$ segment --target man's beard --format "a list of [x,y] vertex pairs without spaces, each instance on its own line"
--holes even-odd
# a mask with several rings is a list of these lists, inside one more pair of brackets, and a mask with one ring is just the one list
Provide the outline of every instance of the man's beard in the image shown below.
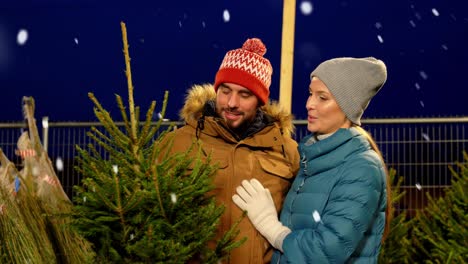
[[236,127],[232,127],[232,121],[228,121],[227,124],[230,129],[236,134],[240,136],[242,136],[247,130],[250,126],[253,121],[253,119],[249,120],[243,120],[243,121],[240,125]]
[[[223,118],[227,126],[232,132],[241,137],[247,130],[248,129],[255,118],[255,116],[254,116],[249,119],[244,119],[237,128],[232,126],[235,121],[229,120],[225,118]],[[217,109],[217,115],[221,117],[221,112],[231,112],[238,113],[242,115],[245,113],[241,112],[240,112],[235,109],[225,108],[221,108],[223,109]]]

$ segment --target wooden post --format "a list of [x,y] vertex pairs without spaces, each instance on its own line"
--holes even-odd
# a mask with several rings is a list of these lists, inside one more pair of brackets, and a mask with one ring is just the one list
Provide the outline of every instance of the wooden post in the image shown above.
[[292,86],[293,66],[294,44],[295,24],[295,20],[296,0],[284,0],[283,11],[282,39],[281,54],[281,63],[280,82],[280,86],[279,101],[283,108],[290,113],[292,112],[291,108]]

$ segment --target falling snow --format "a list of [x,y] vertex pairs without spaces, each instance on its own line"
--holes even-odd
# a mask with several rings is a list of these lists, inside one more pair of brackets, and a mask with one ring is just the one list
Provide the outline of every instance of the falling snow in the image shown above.
[[28,31],[24,29],[23,29],[19,30],[19,31],[17,35],[17,42],[19,45],[23,45],[27,42],[28,38]]
[[112,165],[112,167],[114,174],[117,174],[119,169],[117,165]]
[[313,10],[313,6],[311,2],[309,1],[302,1],[300,5],[300,9],[302,14],[305,15],[309,15],[311,14]]
[[159,111],[158,115],[157,113],[158,119],[162,119],[162,121],[169,121],[169,119],[165,118],[163,118],[163,116]]
[[321,222],[321,218],[320,215],[317,210],[314,210],[313,215],[314,221],[317,222]]
[[424,140],[429,141],[430,141],[430,137],[425,133],[422,133],[422,136]]
[[382,35],[377,35],[377,37],[380,43],[383,43],[384,41],[382,37],[380,36]]
[[228,10],[227,9],[223,11],[223,21],[225,22],[229,22],[230,20],[230,14]]
[[172,193],[170,194],[171,198],[171,201],[174,205],[177,201],[177,197],[176,194]]
[[87,197],[85,195],[83,198],[83,202],[86,203],[87,199]]
[[425,80],[429,79],[428,78],[428,76],[425,71],[420,71],[419,73],[422,79],[423,78]]
[[419,190],[423,189],[422,188],[422,186],[418,183],[414,186]]
[[[398,56],[397,60],[405,60],[410,56],[415,59],[408,60],[404,69],[408,71],[401,74],[408,74],[398,80],[395,79],[395,86],[402,90],[410,89],[414,92],[419,90],[419,96],[413,99],[412,107],[406,106],[410,109],[409,114],[414,114],[410,111],[413,110],[420,114],[419,110],[424,106],[426,115],[434,115],[437,110],[432,110],[437,104],[432,103],[430,96],[434,95],[432,86],[440,81],[442,77],[434,74],[436,71],[431,68],[433,65],[424,66],[423,58],[427,58],[427,61],[438,61],[447,62],[447,67],[455,67],[455,64],[449,64],[450,60],[443,60],[444,56],[451,58],[459,53],[458,48],[464,45],[463,38],[459,38],[449,35],[449,33],[458,34],[458,30],[465,25],[468,18],[459,10],[435,3],[427,5],[419,3],[400,3],[397,9],[380,10],[385,11],[400,18],[398,23],[389,24],[383,18],[385,17],[383,13],[368,20],[362,22],[367,23],[367,27],[371,28],[370,40],[377,46],[386,50],[394,50],[396,55],[400,52],[402,56]],[[20,67],[20,62],[24,62],[25,66],[32,67],[25,70],[17,71],[18,73],[25,72],[34,72],[32,66],[35,60],[30,59],[36,56],[31,53],[41,50],[39,44],[49,48],[51,44],[44,41],[38,41],[39,37],[48,36],[41,33],[38,28],[32,27],[33,24],[25,19],[21,24],[14,25],[4,31],[13,34],[0,36],[8,41],[14,46],[7,48],[4,42],[0,42],[0,56],[9,56],[10,61],[18,61],[18,65],[10,65],[0,59],[0,70],[7,71],[15,72],[16,66]],[[204,13],[191,12],[183,13],[179,8],[173,16],[164,16],[171,24],[175,32],[183,31],[182,29],[187,27],[193,21],[198,29],[204,31],[209,28],[211,32],[216,32],[218,25],[225,26],[225,23],[234,23],[242,17],[240,13],[230,4],[224,3],[215,13],[215,20],[209,20]],[[89,40],[94,38],[85,37],[83,45],[81,43],[82,32],[78,31],[76,26],[68,28],[71,30],[56,30],[55,34],[64,34],[62,35],[56,35],[57,40],[61,39],[65,39],[65,44],[75,48],[74,50],[69,50],[65,47],[59,50],[64,54],[53,54],[50,56],[62,56],[67,53],[74,54],[80,50],[88,47]],[[305,21],[312,18],[317,19],[323,16],[324,9],[312,0],[301,0],[297,3],[299,8],[297,10],[300,16],[310,15]],[[217,52],[223,52],[230,48],[234,48],[235,44],[231,44],[227,45],[227,41],[220,36],[215,36],[213,40],[206,41],[207,48],[211,48],[211,44]],[[396,43],[394,36],[398,36],[406,44],[401,47],[392,46]],[[450,115],[451,108],[445,107],[439,107],[444,115]],[[400,115],[400,108],[395,110],[391,110],[391,114]],[[314,59],[308,59],[308,68],[312,67]],[[172,113],[177,111],[169,111],[168,115],[172,119],[174,115]],[[324,52],[322,48],[317,46],[317,53]],[[230,11],[234,12],[234,20],[231,21]],[[425,49],[424,55],[419,53],[420,49]],[[39,72],[44,69],[34,65]],[[265,38],[264,42],[267,44],[272,42]],[[402,81],[413,79],[407,84]],[[264,7],[265,11],[269,11],[270,7]],[[446,70],[446,72],[453,72],[452,68]],[[323,54],[317,54],[316,57],[323,57]],[[52,64],[47,67],[60,67]],[[145,41],[141,38],[139,42],[143,43]],[[385,31],[383,31],[383,24],[385,24]],[[439,36],[439,38],[434,38],[430,36]],[[428,72],[419,72],[422,69]],[[423,90],[425,97],[421,96]],[[29,37],[32,37],[31,42],[29,42]],[[379,42],[375,42],[374,36]],[[62,78],[53,76],[50,78]],[[427,78],[430,73],[431,79]],[[342,34],[335,34],[333,35],[339,36]],[[269,51],[266,56],[271,55]],[[189,15],[191,20],[187,20]],[[429,104],[425,107],[425,102]],[[408,10],[408,4],[411,6]],[[395,33],[393,30],[399,30]],[[24,57],[24,60],[18,60]],[[395,61],[394,65],[398,65]],[[181,86],[177,83],[177,87]],[[47,104],[52,106],[55,104]],[[402,80],[401,83],[396,83]],[[402,106],[401,111],[404,111]]]
[[63,167],[64,167],[63,161],[61,157],[58,157],[56,160],[55,164],[56,166],[57,171],[63,171]]
[[422,18],[420,14],[416,12],[415,15],[415,16],[418,20],[422,20]]

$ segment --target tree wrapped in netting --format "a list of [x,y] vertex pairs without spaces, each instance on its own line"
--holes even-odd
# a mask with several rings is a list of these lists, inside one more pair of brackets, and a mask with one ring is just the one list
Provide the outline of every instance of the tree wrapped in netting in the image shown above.
[[451,186],[446,188],[443,196],[438,199],[433,198],[427,193],[428,205],[422,210],[417,212],[414,224],[414,239],[413,243],[417,250],[416,257],[419,261],[426,263],[464,263],[468,262],[468,198],[467,194],[468,188],[468,154],[464,151],[464,161],[455,163],[458,170],[451,166],[450,168],[452,175]]
[[40,141],[34,115],[35,106],[33,97],[23,97],[23,111],[26,124],[26,129],[19,138],[17,144],[16,154],[21,157],[21,163],[18,167],[6,157],[0,148],[0,263],[29,263],[46,264],[62,263],[66,264],[73,263],[79,264],[92,262],[94,255],[91,244],[70,227],[71,219],[69,215],[72,209],[72,204],[62,187],[49,158]]
[[[92,93],[88,94],[95,106],[94,111],[97,118],[104,129],[93,128],[87,133],[93,142],[84,149],[78,147],[78,164],[76,168],[83,178],[81,185],[75,186],[74,205],[74,219],[73,226],[94,245],[98,263],[215,263],[228,257],[231,250],[243,242],[234,240],[238,233],[235,226],[218,240],[214,240],[218,224],[224,208],[216,203],[210,193],[213,189],[212,181],[217,169],[210,159],[202,159],[198,156],[188,155],[192,151],[200,153],[195,144],[185,153],[168,155],[162,150],[169,149],[174,139],[161,141],[170,128],[163,130],[163,117],[153,124],[153,116],[156,105],[155,100],[151,103],[144,122],[140,122],[140,108],[134,105],[129,53],[125,24],[121,22],[128,89],[128,114],[121,97],[116,94],[116,99],[124,126],[118,126],[109,113],[102,106]],[[161,113],[164,117],[166,109],[168,94],[166,91]]]

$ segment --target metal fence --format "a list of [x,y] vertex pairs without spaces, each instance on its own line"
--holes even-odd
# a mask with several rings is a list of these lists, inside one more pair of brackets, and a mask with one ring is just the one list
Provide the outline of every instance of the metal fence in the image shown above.
[[[400,119],[366,119],[362,121],[364,128],[371,133],[381,150],[389,168],[395,169],[398,175],[404,178],[402,190],[406,191],[406,195],[399,205],[399,210],[406,210],[411,216],[415,209],[422,208],[427,202],[426,195],[427,191],[433,197],[441,196],[444,188],[450,186],[451,178],[449,167],[454,165],[458,161],[463,161],[463,151],[468,151],[468,117],[461,117],[457,118],[422,118]],[[48,151],[49,156],[52,161],[61,159],[64,165],[62,170],[57,170],[57,174],[67,194],[73,196],[72,187],[80,183],[80,175],[74,170],[77,145],[83,148],[88,144],[92,142],[86,134],[92,126],[102,129],[100,123],[86,122],[43,122],[43,129],[42,133],[43,144]],[[9,159],[21,166],[21,159],[15,155],[16,143],[24,127],[24,123],[2,123],[0,127],[0,146]],[[308,133],[306,120],[294,120],[296,127],[295,139],[299,141]],[[47,121],[46,117],[43,121]]]

